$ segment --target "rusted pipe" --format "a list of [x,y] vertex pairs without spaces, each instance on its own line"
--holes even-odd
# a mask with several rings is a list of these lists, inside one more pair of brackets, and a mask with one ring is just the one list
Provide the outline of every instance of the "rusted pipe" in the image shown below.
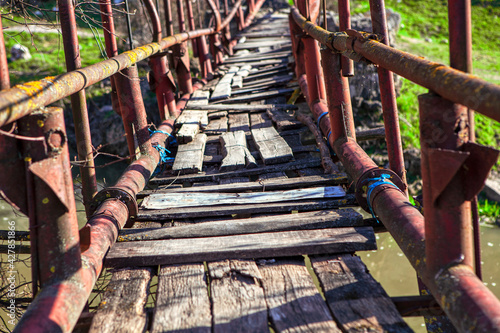
[[251,23],[262,6],[266,0],[257,0],[257,2],[256,2],[253,10],[249,11],[245,19],[244,24],[244,28],[248,27]]
[[303,33],[300,27],[296,23],[290,13],[289,16],[290,35],[292,43],[292,53],[294,57],[295,63],[295,74],[298,79],[305,74],[304,59],[304,47],[302,41],[300,37]]
[[[10,81],[8,65],[7,60],[7,56],[5,48],[5,43],[3,33],[3,29],[1,21],[0,24],[0,90],[2,90],[10,88]],[[1,15],[0,17],[0,22],[1,20]]]
[[[85,91],[82,89],[71,95],[71,102],[77,145],[78,159],[83,162],[80,168],[80,172],[82,179],[82,195],[87,217],[90,216],[89,204],[97,191],[97,183],[96,179],[90,129]],[[58,0],[59,12],[66,64],[67,72],[78,70],[81,66],[81,63],[74,6],[72,0]]]
[[218,32],[222,30],[221,19],[218,2],[219,0],[216,0],[217,2],[214,2],[214,0],[206,0],[207,4],[209,5],[210,9],[212,12],[212,16],[214,20],[215,27],[215,31]]
[[[343,52],[350,51],[347,45],[353,45],[353,49],[360,58],[364,58],[437,93],[448,100],[467,106],[495,120],[500,121],[500,86],[485,81],[481,79],[451,68],[393,48],[371,39],[367,36],[351,31],[351,37],[345,33],[331,33],[305,19],[296,8],[292,8],[292,15],[297,24],[303,28],[308,34],[330,48]],[[455,93],[460,90],[460,94]]]
[[[352,28],[351,27],[350,0],[338,0],[339,24],[339,31],[345,31]],[[342,71],[342,76],[349,77],[354,76],[354,70],[353,61],[346,57],[341,57]]]
[[[42,289],[36,299],[32,302],[16,327],[14,332],[71,332],[82,310],[103,267],[103,258],[115,241],[119,231],[125,224],[129,218],[129,210],[126,204],[118,199],[111,198],[104,201],[95,212],[81,232],[82,259],[80,268],[68,279],[51,284]],[[152,152],[152,154],[143,156],[138,160],[133,162],[126,170],[115,186],[124,191],[128,191],[135,196],[144,186],[156,167],[159,160],[159,154]],[[157,132],[152,136],[152,142],[163,146],[168,137],[165,133]],[[171,134],[173,127],[173,121],[164,121],[158,129]]]
[[165,15],[166,35],[169,36],[173,36],[174,34],[174,28],[172,11],[171,6],[171,0],[164,0],[164,9]]
[[[390,169],[394,171],[401,179],[406,184],[406,175],[400,131],[395,89],[394,84],[393,73],[386,69],[379,66],[377,69],[383,113],[384,125],[386,132],[386,143]],[[370,10],[372,21],[373,32],[382,38],[381,43],[389,46],[389,36],[387,26],[386,14],[384,0],[370,0]]]

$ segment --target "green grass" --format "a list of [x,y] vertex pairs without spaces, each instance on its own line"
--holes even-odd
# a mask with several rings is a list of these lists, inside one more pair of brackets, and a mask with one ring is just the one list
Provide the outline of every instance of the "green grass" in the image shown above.
[[490,217],[492,218],[496,218],[500,217],[500,203],[496,202],[490,202],[486,199],[482,200],[478,200],[478,209],[480,216]]

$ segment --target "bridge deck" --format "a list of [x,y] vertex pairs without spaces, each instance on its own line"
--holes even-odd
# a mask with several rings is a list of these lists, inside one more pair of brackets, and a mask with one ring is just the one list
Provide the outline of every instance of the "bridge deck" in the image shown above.
[[114,269],[99,310],[93,316],[90,331],[101,332],[130,331],[135,332],[269,332],[271,327],[274,332],[406,332],[410,330],[383,289],[372,277],[355,252],[376,249],[373,221],[346,207],[355,205],[354,195],[343,192],[348,178],[341,172],[325,173],[314,137],[307,127],[294,117],[295,111],[284,105],[297,86],[287,66],[291,52],[287,15],[274,14],[267,16],[241,34],[242,39],[235,49],[236,55],[228,59],[222,68],[225,74],[194,94],[176,125],[179,145],[173,168],[149,182],[155,188],[141,192],[142,201],[135,228],[122,231],[117,244],[108,253],[105,264]]

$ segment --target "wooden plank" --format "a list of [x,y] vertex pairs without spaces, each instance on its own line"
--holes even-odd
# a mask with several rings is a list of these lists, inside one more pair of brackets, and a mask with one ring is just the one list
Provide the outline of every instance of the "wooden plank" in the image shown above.
[[183,124],[182,126],[176,134],[175,136],[179,144],[187,144],[193,141],[196,136],[200,131],[200,128],[198,124]]
[[208,91],[203,90],[199,89],[194,92],[189,100],[186,105],[186,109],[188,109],[194,106],[205,105],[207,105],[209,100],[210,92]]
[[178,175],[174,172],[175,176],[167,176],[157,177],[150,179],[150,184],[169,184],[182,183],[186,181],[194,182],[213,181],[224,178],[228,178],[232,177],[258,175],[263,173],[287,170],[293,170],[317,167],[321,166],[321,159],[317,158],[312,158],[305,161],[301,160],[294,161],[278,165],[273,165],[251,169],[240,170],[225,172],[203,173],[196,175]]
[[235,74],[238,76],[242,77],[242,78],[247,76],[249,75],[252,68],[252,66],[250,65],[243,65],[245,66],[241,66],[239,71]]
[[292,115],[283,111],[279,110],[267,110],[267,113],[277,125],[278,130],[282,131],[285,130],[297,129],[298,128],[303,127],[303,124],[299,121]]
[[252,114],[250,115],[251,123],[251,128],[254,129],[266,127],[273,127],[272,122],[269,116],[265,113],[258,113],[256,114]]
[[158,288],[156,302],[151,329],[151,333],[168,332],[186,332],[207,333],[211,332],[212,321],[209,296],[205,273],[204,265],[200,263],[193,264],[175,265],[164,266],[160,268],[158,280]]
[[374,280],[359,257],[347,254],[343,255],[311,258],[313,268],[321,284],[329,306],[335,318],[345,332],[412,332],[400,315],[393,303],[379,283]]
[[211,120],[207,127],[205,128],[204,133],[208,135],[221,134],[227,132],[228,128],[228,119],[225,115],[223,117],[216,119]]
[[[231,185],[203,186],[196,187],[196,192],[236,192],[281,190],[299,188],[304,188],[316,186],[321,186],[345,184],[348,182],[347,176],[344,174],[323,174],[319,175],[282,179],[262,179],[262,177],[256,182],[248,182]],[[138,197],[143,198],[144,196],[156,193],[187,192],[191,192],[193,189],[180,187],[176,188],[171,188],[170,186],[164,190],[160,188],[156,190],[146,190],[139,193]]]
[[[282,89],[272,89],[265,92],[246,95],[242,96],[234,97],[224,100],[221,100],[214,103],[233,103],[248,102],[253,101],[260,100],[277,96],[284,95],[292,93],[295,89],[284,88]],[[230,108],[229,106],[228,109]]]
[[299,259],[278,259],[273,262],[268,260],[265,265],[259,266],[259,270],[262,275],[262,285],[264,289],[265,298],[269,309],[270,318],[273,328],[277,332],[341,332],[335,323],[326,305],[314,284],[312,279],[307,270],[303,260]]
[[195,206],[232,205],[238,205],[279,202],[316,199],[333,198],[340,198],[347,195],[341,186],[330,186],[326,187],[303,188],[284,191],[276,191],[243,193],[207,193],[193,192],[156,193],[149,196],[144,199],[141,205],[141,209],[149,209],[156,210]]
[[279,109],[290,110],[295,110],[299,108],[295,105],[288,104],[274,105],[257,105],[239,104],[221,105],[214,104],[210,105],[202,105],[194,106],[190,109],[195,110],[204,110],[216,112],[219,111],[227,111],[229,112],[234,111],[238,111],[247,112],[256,111],[260,112],[275,108]]
[[238,114],[230,114],[229,117],[229,127],[231,132],[242,131],[246,133],[250,131],[250,124],[249,115],[246,113],[240,113]]
[[175,125],[177,128],[180,127],[184,124],[198,124],[202,127],[206,127],[208,124],[208,115],[206,111],[198,110],[185,109],[181,114],[175,121]]
[[192,142],[185,144],[179,145],[178,150],[172,169],[175,172],[180,172],[181,174],[188,173],[196,173],[202,170],[203,161],[205,146],[207,140],[207,136],[202,133],[197,135]]
[[143,266],[223,260],[224,259],[242,259],[329,253],[346,253],[364,250],[376,250],[375,236],[371,227],[358,227],[356,228],[340,228],[313,230],[290,231],[229,236],[194,238],[162,240],[154,240],[142,242],[120,242],[115,244],[107,254],[105,264],[109,267],[118,267],[126,265]]
[[262,67],[271,65],[275,65],[288,64],[289,60],[288,56],[283,58],[278,59],[262,60],[257,60],[253,61],[249,60],[244,60],[240,62],[235,62],[231,64],[237,66],[250,65],[255,68],[256,67]]
[[231,95],[231,86],[232,80],[238,70],[238,67],[231,67],[229,70],[222,78],[218,83],[213,92],[211,97],[211,101],[219,100],[229,98]]
[[238,75],[235,75],[233,78],[231,85],[232,90],[233,89],[238,88],[242,88],[243,84],[243,77]]
[[274,127],[265,127],[261,128],[251,129],[253,139],[259,151],[262,161],[267,165],[287,162],[293,159],[293,153],[291,148],[286,142],[278,133]]
[[236,44],[233,48],[234,51],[245,49],[254,49],[262,47],[271,46],[276,46],[278,43],[280,47],[291,46],[291,41],[289,40],[277,40],[275,41],[270,41],[266,42],[260,41],[256,41],[241,43]]
[[127,268],[114,272],[97,311],[93,319],[89,332],[144,332],[146,329],[147,316],[144,308],[149,294],[149,285],[151,278],[151,269],[147,268]]
[[[224,62],[224,65],[246,61],[268,60],[275,59],[280,59],[287,58],[292,55],[292,53],[288,51],[285,51],[281,52],[277,52],[269,54],[259,54],[253,53],[246,55],[242,56],[238,56],[232,57],[228,59]],[[244,66],[248,66],[250,65],[246,65]],[[240,71],[242,70],[240,67]],[[247,68],[243,69],[244,70]]]
[[260,286],[261,275],[254,261],[248,260],[227,260],[208,263],[208,269],[210,276],[210,282],[213,317],[214,332],[227,332],[229,333],[238,332],[242,333],[247,332],[269,332],[267,313],[267,309],[262,288]]
[[220,167],[220,171],[230,171],[245,168],[256,168],[257,164],[247,147],[245,132],[243,131],[236,131],[222,134],[220,137],[220,141],[224,158]]
[[351,209],[335,210],[326,210],[292,214],[284,214],[242,219],[233,219],[202,223],[173,228],[124,229],[120,231],[118,242],[129,241],[154,240],[167,239],[223,236],[268,232],[321,229],[329,228],[371,226],[365,222],[360,214]]

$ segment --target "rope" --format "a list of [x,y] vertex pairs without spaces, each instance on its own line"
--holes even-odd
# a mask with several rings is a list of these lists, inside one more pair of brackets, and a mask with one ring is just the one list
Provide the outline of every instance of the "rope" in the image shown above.
[[317,127],[320,127],[320,122],[322,118],[323,117],[329,113],[326,111],[324,112],[318,117],[317,122]]
[[[168,155],[172,155],[172,152],[166,148],[158,144],[154,144],[152,145],[159,153],[160,159],[156,168],[152,175],[153,178],[155,176],[164,171],[165,164],[173,161],[174,159],[175,158]],[[153,130],[149,129],[150,135],[151,136],[155,134],[156,133],[161,133],[166,135],[169,137],[173,138],[173,139],[172,143],[176,143],[176,138],[169,133],[161,130]]]
[[395,184],[390,181],[386,180],[392,177],[388,174],[383,174],[379,177],[366,179],[365,181],[375,181],[375,182],[369,185],[367,189],[367,202],[368,206],[373,218],[375,218],[378,223],[380,223],[373,210],[371,203],[370,197],[372,193],[375,188],[381,185],[388,185],[394,187],[399,190],[399,189]]

